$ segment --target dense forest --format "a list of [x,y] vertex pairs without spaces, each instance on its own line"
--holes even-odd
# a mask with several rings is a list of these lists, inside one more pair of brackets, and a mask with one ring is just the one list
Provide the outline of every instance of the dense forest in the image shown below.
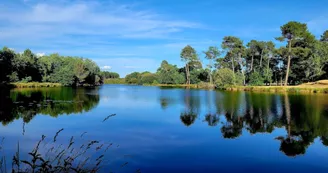
[[28,82],[43,82],[60,83],[65,86],[96,85],[102,84],[103,76],[107,75],[109,77],[114,74],[102,74],[97,64],[91,60],[78,57],[62,56],[58,54],[53,54],[42,56],[37,56],[28,49],[21,53],[16,53],[10,49],[5,46],[0,52],[0,67],[1,71],[0,78],[0,83],[19,82],[27,83]]
[[[316,39],[314,35],[308,31],[307,24],[291,21],[281,27],[281,35],[277,35],[276,40],[281,42],[284,46],[277,48],[273,41],[266,41],[252,40],[245,44],[239,37],[229,36],[224,37],[220,48],[216,46],[211,46],[200,54],[192,47],[188,45],[182,49],[180,56],[181,60],[185,63],[185,66],[180,68],[175,65],[169,63],[165,60],[162,62],[156,73],[144,72],[134,72],[126,76],[125,82],[129,84],[197,84],[201,82],[209,84],[218,87],[223,87],[235,85],[294,85],[328,78],[328,30],[323,33],[320,39]],[[203,57],[206,61],[205,63],[199,58]]]

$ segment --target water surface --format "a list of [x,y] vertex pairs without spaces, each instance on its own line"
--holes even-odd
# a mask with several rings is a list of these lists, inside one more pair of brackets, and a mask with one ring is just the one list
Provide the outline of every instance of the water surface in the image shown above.
[[[0,102],[0,136],[5,138],[3,144],[4,154],[11,158],[17,147],[18,140],[23,152],[28,151],[35,146],[42,134],[50,138],[60,129],[64,128],[57,139],[64,143],[74,136],[78,138],[82,133],[86,132],[83,140],[99,140],[114,144],[105,155],[106,159],[102,171],[107,172],[111,170],[117,172],[134,172],[139,169],[143,172],[232,172],[328,172],[328,107],[328,96],[316,94],[309,95],[232,92],[136,86],[116,85],[105,85],[98,88],[64,88],[30,89],[6,91],[1,91]],[[82,140],[76,140],[77,146]],[[104,121],[106,117],[115,114]]]

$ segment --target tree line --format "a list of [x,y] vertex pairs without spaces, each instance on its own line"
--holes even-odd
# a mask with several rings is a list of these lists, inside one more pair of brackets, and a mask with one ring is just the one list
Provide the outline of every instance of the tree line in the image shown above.
[[[216,46],[211,46],[200,54],[192,47],[188,45],[181,50],[180,56],[181,60],[185,63],[184,67],[179,68],[175,65],[169,64],[165,59],[161,64],[156,73],[144,72],[143,73],[135,72],[127,75],[125,79],[126,83],[133,84],[196,84],[200,82],[205,82],[217,87],[222,87],[236,85],[294,85],[328,78],[328,30],[323,33],[320,39],[316,39],[314,35],[309,31],[306,24],[294,21],[291,21],[280,27],[282,35],[278,35],[275,39],[286,45],[277,48],[273,41],[266,41],[252,40],[245,44],[240,38],[233,36],[228,36],[224,37],[220,48]],[[200,57],[203,55],[207,62],[204,66]]]
[[1,71],[0,78],[0,83],[21,82],[45,82],[60,83],[66,86],[96,85],[98,85],[102,83],[104,77],[110,77],[115,75],[108,73],[102,73],[100,69],[96,63],[89,59],[82,58],[80,57],[62,56],[58,54],[52,54],[48,55],[40,56],[35,55],[31,50],[27,49],[21,53],[17,53],[10,49],[5,46],[0,52],[0,67]]

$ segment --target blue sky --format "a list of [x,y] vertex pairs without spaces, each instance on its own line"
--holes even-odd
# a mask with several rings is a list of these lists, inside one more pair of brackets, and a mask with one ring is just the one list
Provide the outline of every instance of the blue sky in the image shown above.
[[210,45],[219,46],[223,37],[229,35],[240,37],[246,44],[250,39],[267,40],[272,40],[280,34],[279,27],[289,21],[294,20],[307,23],[310,31],[318,37],[328,28],[328,0],[322,0],[233,0],[228,1],[218,0],[119,0],[113,1],[97,0],[1,0],[0,7],[0,46],[7,46],[20,52],[29,47],[33,52],[41,54],[59,53],[63,55],[80,56],[92,59],[104,70],[117,71],[123,76],[134,71],[156,71],[161,61],[165,59],[172,63],[182,66],[179,55],[182,48],[188,44],[196,48],[202,59],[204,56],[200,53]]

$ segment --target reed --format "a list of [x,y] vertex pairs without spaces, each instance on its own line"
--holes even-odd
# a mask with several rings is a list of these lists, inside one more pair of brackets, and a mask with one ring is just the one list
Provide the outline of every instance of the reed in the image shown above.
[[228,87],[216,88],[218,89],[232,91],[241,91],[256,92],[260,92],[287,93],[317,93],[328,94],[328,87],[316,87],[298,86],[286,86],[288,87],[282,86],[230,86],[232,87]]
[[63,84],[57,83],[50,83],[34,82],[30,82],[26,83],[20,82],[14,82],[16,83],[11,83],[11,85],[15,88],[34,88],[49,87],[61,87],[62,85]]
[[128,84],[125,82],[125,78],[114,78],[112,79],[105,79],[104,82],[106,84]]
[[[17,148],[15,153],[11,161],[11,168],[8,168],[7,162],[11,159],[8,159],[3,152],[3,144],[4,138],[2,138],[0,145],[0,152],[2,153],[2,157],[0,159],[0,172],[3,173],[11,172],[14,173],[32,173],[51,172],[55,173],[64,172],[75,172],[79,173],[94,172],[98,172],[105,160],[104,159],[105,154],[108,150],[113,144],[109,143],[102,142],[95,140],[85,142],[81,145],[76,144],[74,136],[72,136],[66,144],[58,144],[57,138],[64,129],[59,129],[56,133],[52,139],[50,137],[48,141],[46,136],[42,135],[41,139],[37,142],[34,148],[27,154],[28,158],[22,159],[21,156],[22,155],[19,141],[17,144]],[[85,132],[77,137],[82,139]]]

